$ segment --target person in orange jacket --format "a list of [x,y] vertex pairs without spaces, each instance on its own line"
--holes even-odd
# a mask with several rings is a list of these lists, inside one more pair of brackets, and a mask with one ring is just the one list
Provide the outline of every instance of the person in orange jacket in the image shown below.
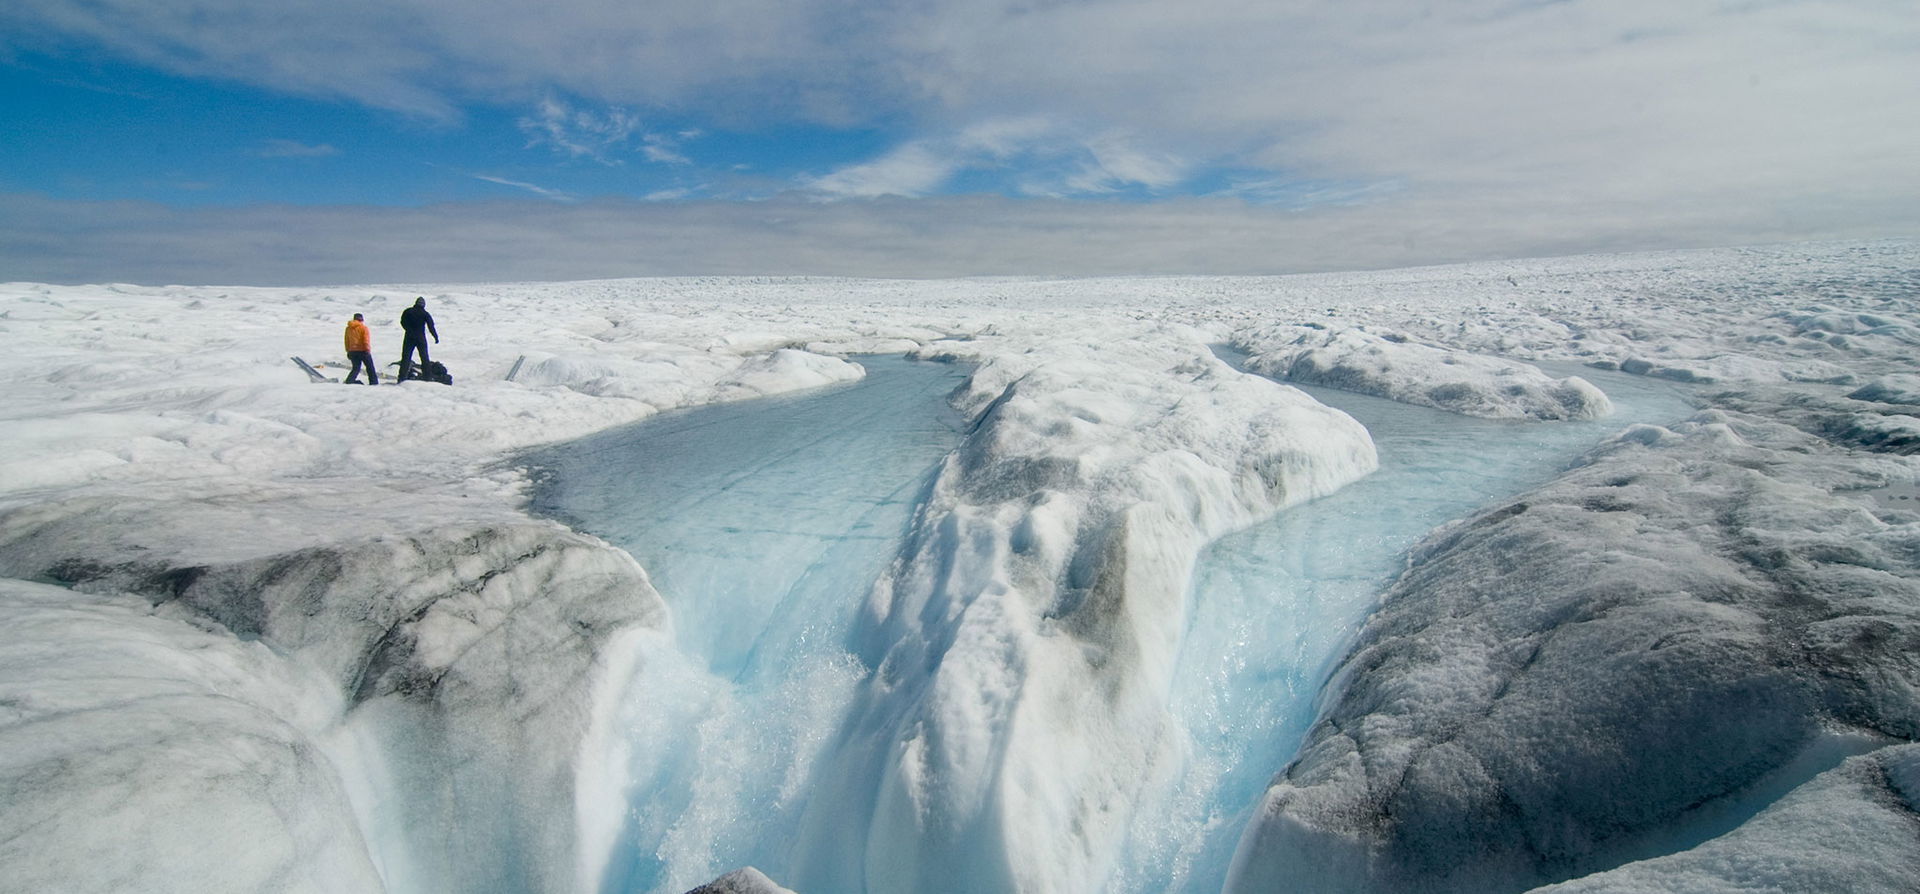
[[352,364],[351,370],[344,383],[359,384],[358,377],[360,369],[364,366],[368,377],[368,385],[379,385],[375,364],[370,351],[370,332],[364,321],[362,314],[356,312],[346,326],[344,337],[346,353]]

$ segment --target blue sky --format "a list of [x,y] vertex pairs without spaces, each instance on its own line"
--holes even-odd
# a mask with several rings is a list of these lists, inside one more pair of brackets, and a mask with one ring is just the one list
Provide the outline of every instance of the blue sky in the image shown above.
[[586,277],[717,272],[936,275],[1023,273],[1291,272],[1559,253],[1920,234],[1920,21],[1909,0],[1359,0],[932,0],[911,4],[801,0],[548,0],[17,0],[0,18],[0,279],[275,282]]
[[614,196],[656,201],[689,198],[748,200],[769,198],[809,175],[886,149],[884,125],[828,129],[791,121],[752,130],[716,131],[696,119],[651,114],[644,120],[620,106],[588,109],[551,96],[526,109],[473,103],[452,120],[372,107],[346,100],[298,96],[229,82],[176,76],[115,59],[74,60],[23,54],[0,70],[0,129],[30,137],[9,145],[0,189],[74,200],[134,199],[177,205],[229,205],[254,203],[408,205],[532,196],[560,202]]

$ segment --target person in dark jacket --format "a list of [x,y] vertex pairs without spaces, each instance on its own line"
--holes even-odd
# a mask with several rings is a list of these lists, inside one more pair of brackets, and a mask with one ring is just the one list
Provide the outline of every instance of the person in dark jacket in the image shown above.
[[432,317],[426,310],[424,297],[418,297],[415,304],[401,313],[400,321],[404,334],[399,378],[402,382],[413,377],[410,359],[414,351],[418,350],[420,363],[424,366],[430,359],[426,339],[428,333],[432,334],[434,343],[438,344],[439,338]]
[[377,372],[370,350],[370,332],[364,321],[363,314],[355,313],[351,321],[347,323],[344,335],[344,344],[347,355],[352,364],[350,372],[345,381],[349,384],[357,384],[360,370],[365,368],[369,385],[378,385],[379,381]]

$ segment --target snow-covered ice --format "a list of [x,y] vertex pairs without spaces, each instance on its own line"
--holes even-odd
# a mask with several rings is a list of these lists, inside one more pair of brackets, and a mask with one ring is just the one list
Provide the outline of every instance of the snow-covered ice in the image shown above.
[[1416,343],[1397,333],[1381,336],[1355,328],[1330,330],[1317,323],[1302,325],[1284,324],[1237,336],[1235,346],[1248,353],[1247,369],[1285,381],[1326,386],[1487,418],[1588,419],[1609,415],[1613,407],[1605,394],[1577,375],[1554,379],[1531,365]]
[[[853,878],[865,890],[1104,891],[1150,798],[1190,760],[1173,693],[1194,612],[1189,580],[1205,544],[1365,477],[1377,455],[1362,425],[1275,379],[1318,380],[1459,412],[1554,421],[1603,415],[1611,401],[1565,363],[1690,383],[1703,412],[1685,421],[1630,425],[1558,480],[1492,501],[1419,545],[1316,700],[1318,721],[1257,804],[1233,860],[1229,889],[1716,891],[1824,887],[1899,891],[1920,840],[1912,741],[1920,732],[1920,513],[1893,499],[1920,480],[1914,320],[1920,319],[1920,246],[1879,243],[1605,256],[1317,276],[923,281],[749,278],[304,289],[0,285],[0,376],[0,780],[0,879],[33,890],[592,891],[624,819],[605,755],[622,746],[618,710],[677,620],[628,551],[529,513],[530,483],[515,455],[675,410],[857,381],[872,350],[972,365],[951,403],[963,426],[883,571],[854,597],[842,737],[824,749],[788,877],[728,876],[751,891]],[[340,327],[357,310],[373,323],[375,360],[392,360],[398,311],[426,295],[456,387],[310,385],[289,354],[341,371]],[[1251,375],[1220,359],[1221,345],[1246,351]]]

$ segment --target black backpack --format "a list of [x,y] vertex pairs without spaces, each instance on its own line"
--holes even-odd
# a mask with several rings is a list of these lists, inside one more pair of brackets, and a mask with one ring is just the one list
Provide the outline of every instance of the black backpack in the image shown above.
[[448,385],[452,385],[452,377],[443,364],[437,361],[427,361],[420,364],[403,366],[397,381],[404,381],[411,379],[433,382]]
[[419,365],[416,377],[422,380],[448,385],[452,384],[452,377],[443,364],[437,361],[427,361]]

